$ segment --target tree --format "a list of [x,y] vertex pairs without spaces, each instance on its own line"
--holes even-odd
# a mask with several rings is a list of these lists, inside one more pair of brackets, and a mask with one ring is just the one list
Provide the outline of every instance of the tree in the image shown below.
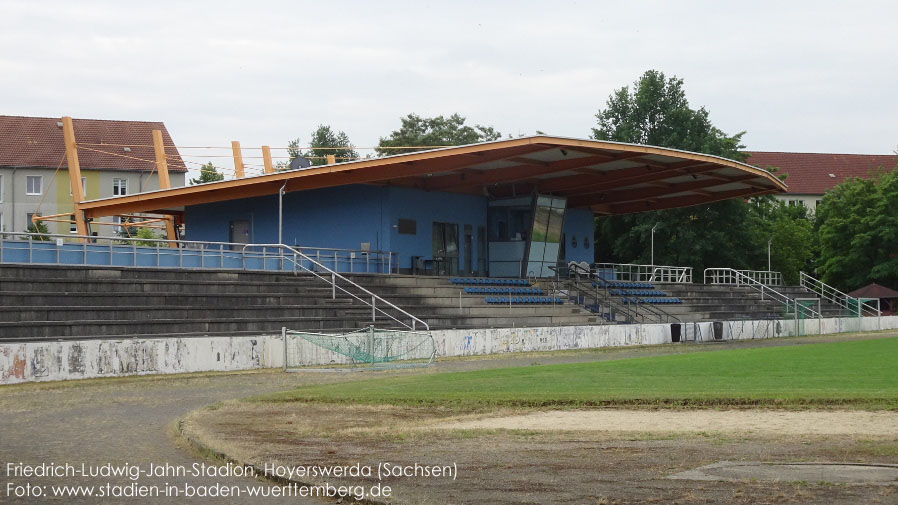
[[[646,263],[650,261],[651,228],[657,224],[655,236],[655,263],[690,266],[699,271],[707,267],[747,268],[759,245],[750,243],[751,230],[747,227],[749,208],[743,200],[727,200],[687,208],[599,218],[596,228],[597,259],[601,261],[628,263],[633,262]],[[651,70],[644,73],[631,88],[625,86],[615,91],[609,98],[604,109],[597,114],[598,126],[591,131],[594,139],[653,145],[704,153],[743,161],[747,156],[740,152],[743,132],[730,136],[713,126],[706,108],[692,109],[686,98],[682,79],[665,77],[662,72]]]
[[415,114],[411,114],[401,119],[401,127],[397,130],[392,132],[389,137],[381,138],[375,152],[380,156],[385,156],[418,151],[421,149],[394,149],[398,147],[415,146],[451,146],[472,144],[481,142],[498,140],[502,135],[492,127],[478,125],[470,126],[465,124],[466,118],[456,113],[448,117],[439,116],[431,118],[423,118]]
[[154,241],[160,239],[158,235],[149,228],[140,228],[134,238],[143,240],[136,240],[136,245],[140,246],[144,246],[153,247],[164,245],[164,244]]
[[880,169],[871,174],[869,179],[851,178],[826,193],[817,209],[817,227],[820,243],[820,257],[818,271],[823,281],[847,291],[860,287],[870,282],[876,282],[891,286],[898,286],[898,211],[898,169],[887,171]]
[[202,165],[200,169],[200,176],[197,178],[190,178],[190,185],[195,185],[224,180],[224,174],[217,171],[211,161]]
[[760,250],[756,247],[749,248],[749,262],[754,268],[767,269],[767,245],[770,241],[770,259],[771,269],[782,273],[787,285],[798,285],[801,271],[812,271],[816,248],[813,219],[804,205],[790,206],[779,200],[767,196],[756,199],[750,207],[748,226],[750,233],[750,243],[756,246],[761,245]]
[[38,234],[31,237],[31,240],[46,241],[50,240],[49,234],[49,230],[46,224],[40,221],[30,223],[26,229],[26,233]]
[[[300,146],[300,137],[288,142],[288,154],[291,161],[298,157],[308,158],[313,166],[323,165],[327,164],[326,156],[333,155],[338,163],[357,159],[361,156],[355,149],[348,136],[344,131],[335,131],[328,125],[320,125],[310,135],[309,150],[303,150]],[[284,170],[289,168],[289,163],[279,162],[277,166],[278,170]]]

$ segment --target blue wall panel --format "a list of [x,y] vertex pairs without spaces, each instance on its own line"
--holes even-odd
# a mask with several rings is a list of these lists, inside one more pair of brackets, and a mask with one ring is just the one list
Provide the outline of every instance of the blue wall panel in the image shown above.
[[[411,268],[411,256],[432,257],[432,223],[437,222],[458,224],[459,258],[458,272],[464,273],[464,225],[472,225],[472,268],[477,269],[477,228],[487,224],[487,197],[480,196],[433,192],[405,188],[352,185],[290,193],[284,195],[284,243],[306,247],[336,248],[358,250],[363,242],[370,243],[371,249],[398,252],[400,268]],[[277,194],[187,207],[185,214],[187,240],[228,242],[230,221],[245,220],[250,224],[250,243],[273,243],[277,242],[278,204]],[[564,231],[568,240],[566,247],[568,260],[592,262],[594,257],[593,244],[593,214],[589,211],[569,209],[565,216]],[[397,223],[400,218],[416,220],[416,234],[399,234]],[[572,247],[570,236],[577,235],[577,247]],[[589,247],[584,248],[584,238],[588,239]]]
[[[590,211],[578,209],[568,209],[566,212],[563,226],[566,241],[565,248],[566,261],[585,261],[590,264],[594,262],[595,255],[594,232],[594,214]],[[573,246],[573,237],[576,237],[576,247]]]

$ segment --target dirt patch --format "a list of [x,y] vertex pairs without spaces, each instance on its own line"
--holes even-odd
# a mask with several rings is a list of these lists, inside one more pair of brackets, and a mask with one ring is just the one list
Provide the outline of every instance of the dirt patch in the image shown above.
[[898,412],[880,411],[844,411],[840,410],[822,411],[738,410],[646,410],[600,409],[587,410],[535,412],[526,414],[442,423],[431,426],[432,429],[496,429],[550,431],[593,431],[671,433],[753,433],[771,435],[829,435],[898,437]]
[[[285,465],[377,465],[385,462],[397,465],[457,465],[457,479],[403,478],[386,480],[394,488],[393,503],[479,503],[502,504],[539,503],[602,503],[609,504],[656,503],[704,504],[805,503],[828,504],[859,503],[894,503],[898,497],[898,487],[874,485],[845,486],[828,482],[763,482],[743,479],[732,482],[668,479],[671,475],[723,461],[759,461],[772,462],[833,461],[898,464],[898,439],[894,436],[772,434],[756,432],[716,432],[554,431],[457,428],[433,430],[435,426],[462,426],[495,417],[495,413],[454,411],[404,407],[230,402],[216,408],[193,412],[183,426],[191,436],[241,461],[260,466],[272,462]],[[377,479],[360,478],[344,480],[348,484],[372,485]],[[504,417],[526,417],[535,413],[504,411]],[[652,409],[633,413],[646,417],[661,413]]]

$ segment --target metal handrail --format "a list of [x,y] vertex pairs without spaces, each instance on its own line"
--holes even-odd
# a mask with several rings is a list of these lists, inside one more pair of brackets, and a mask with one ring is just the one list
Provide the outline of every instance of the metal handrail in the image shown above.
[[[631,314],[631,303],[618,302],[608,292],[607,284],[600,288],[598,284],[589,286],[585,288],[581,285],[581,275],[585,275],[591,282],[600,280],[591,272],[584,272],[581,267],[572,268],[572,265],[569,269],[569,275],[566,279],[559,276],[556,269],[556,278],[559,283],[569,283],[578,291],[578,298],[582,294],[592,294],[597,304],[601,302],[609,307],[627,315],[628,319],[632,321],[634,317],[640,318],[642,322],[646,323],[646,314],[639,314],[639,307],[642,306],[644,310],[656,318],[658,323],[670,323],[672,319],[678,323],[683,323],[677,316],[673,315],[635,295],[627,295],[636,301],[635,306]],[[600,292],[603,297],[600,301]]]
[[[857,310],[859,316],[868,316],[872,317],[879,316],[878,312],[871,309],[867,309],[863,303],[857,298],[849,295],[809,275],[804,272],[800,272],[800,285],[807,290],[814,293],[827,300],[849,311]],[[854,300],[856,304],[854,307],[849,303],[849,300]]]
[[[78,252],[78,247],[83,252],[87,251],[89,246],[109,248],[118,247],[131,248],[130,253],[133,257],[132,266],[138,267],[137,256],[156,256],[156,266],[162,267],[160,256],[180,256],[187,251],[212,251],[212,258],[224,256],[230,253],[236,255],[239,249],[247,245],[243,243],[157,239],[125,237],[84,236],[69,234],[14,232],[0,232],[0,263],[8,262],[4,255],[4,249],[13,250],[25,249],[10,244],[27,244],[29,263],[33,257],[34,246],[42,243],[57,244],[60,239],[64,242],[65,249],[44,249],[56,252],[56,261],[59,262],[60,253]],[[383,273],[392,274],[394,260],[398,260],[397,253],[390,251],[372,251],[317,247],[300,247],[305,253],[314,252],[318,261],[333,261],[336,269],[338,263],[349,263],[350,271],[357,263],[354,254],[364,257],[365,273],[371,273],[371,265],[380,265]],[[276,255],[269,256],[264,249],[260,251],[245,251],[240,261],[245,270],[247,257],[262,258],[263,263],[268,257],[280,257]],[[87,254],[82,254],[80,263],[65,263],[98,266],[87,262]],[[9,244],[3,242],[8,236],[11,240]],[[213,268],[204,265],[198,268],[207,269]],[[179,257],[178,267],[182,266]],[[201,259],[207,259],[204,254]]]
[[[761,300],[767,295],[773,300],[785,305],[787,311],[790,311],[790,306],[797,311],[797,302],[788,296],[763,283],[759,282],[752,278],[743,274],[739,271],[731,268],[706,268],[704,272],[704,283],[708,284],[745,286],[761,293]],[[809,307],[808,307],[803,308],[819,318],[823,315]]]
[[736,270],[740,273],[760,283],[767,285],[781,286],[785,285],[783,276],[781,272],[777,271],[740,270]]
[[591,266],[592,272],[597,273],[609,270],[614,271],[615,275],[615,279],[605,279],[608,280],[618,280],[636,282],[669,283],[693,283],[693,267],[662,265],[628,264],[608,263],[596,263]]
[[[330,284],[332,288],[332,299],[336,299],[336,293],[337,289],[366,305],[370,306],[372,310],[372,321],[376,320],[376,313],[380,313],[415,332],[416,323],[421,323],[427,331],[430,331],[429,325],[424,321],[402,309],[335,271],[320,263],[300,250],[284,244],[246,244],[244,250],[250,246],[277,248],[288,251],[293,254],[293,259],[288,255],[283,256],[284,260],[291,261],[296,266],[308,272]],[[370,302],[338,285],[337,279],[344,281],[355,288],[370,296]],[[406,323],[390,314],[377,306],[378,301],[409,318],[411,324]],[[325,272],[330,274],[330,279],[321,275],[315,269],[306,267],[302,261],[296,261],[297,257],[310,263]]]

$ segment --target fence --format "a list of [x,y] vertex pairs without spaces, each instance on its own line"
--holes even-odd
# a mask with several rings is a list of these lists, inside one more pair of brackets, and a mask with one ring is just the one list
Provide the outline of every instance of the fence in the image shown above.
[[604,263],[593,264],[593,270],[598,276],[608,280],[614,280],[634,282],[667,283],[693,283],[693,271],[692,267],[652,265]]
[[[237,243],[192,241],[173,241],[158,239],[117,238],[11,232],[2,232],[0,236],[0,263],[143,267],[148,268],[234,269],[266,271],[301,271],[301,263],[286,260],[283,249],[276,247]],[[296,250],[332,270],[345,273],[389,274],[399,269],[399,255],[389,251],[373,251],[297,246]],[[305,260],[304,267],[315,268],[311,261]],[[82,238],[87,239],[81,242],[71,242]]]
[[399,368],[430,365],[436,356],[436,345],[433,337],[429,331],[404,331],[370,327],[343,334],[329,334],[282,329],[284,349],[284,370],[288,371],[304,365],[315,363],[348,364],[355,366],[362,365],[371,365],[381,368]]

